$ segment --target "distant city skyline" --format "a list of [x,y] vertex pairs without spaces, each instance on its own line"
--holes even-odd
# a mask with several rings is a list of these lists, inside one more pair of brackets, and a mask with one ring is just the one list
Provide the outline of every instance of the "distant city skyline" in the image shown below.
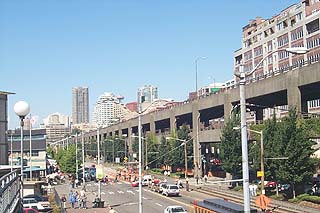
[[[90,87],[90,100],[97,100],[100,95],[107,91],[125,96],[124,103],[136,101],[137,90],[144,85],[155,85],[159,91],[159,98],[171,98],[177,101],[187,100],[189,92],[195,91],[195,58],[204,56],[208,59],[198,62],[198,88],[209,85],[214,78],[217,83],[226,81],[233,78],[234,51],[241,48],[242,28],[258,16],[269,18],[295,3],[299,3],[299,0],[269,1],[250,0],[246,1],[232,1],[228,4],[222,1],[172,1],[166,0],[157,2],[137,1],[44,1],[36,0],[32,1],[0,1],[0,46],[1,91],[14,92],[8,98],[9,129],[19,126],[19,120],[13,111],[14,104],[21,99],[30,103],[31,115],[40,116],[36,126],[46,117],[55,112],[72,115],[72,99],[71,88],[83,85]],[[89,107],[92,115],[93,101]]]

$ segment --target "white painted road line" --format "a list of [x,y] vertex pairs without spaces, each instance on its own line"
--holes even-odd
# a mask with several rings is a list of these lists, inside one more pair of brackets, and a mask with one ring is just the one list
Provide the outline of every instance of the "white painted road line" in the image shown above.
[[100,193],[104,195],[105,193],[106,192],[102,192]]
[[109,193],[111,195],[115,193],[111,191],[107,193]]
[[120,194],[123,194],[125,192],[121,191],[116,191]]
[[162,207],[162,205],[158,203],[154,203],[157,205],[161,207]]
[[127,190],[127,192],[132,194],[135,195],[135,193],[130,190]]

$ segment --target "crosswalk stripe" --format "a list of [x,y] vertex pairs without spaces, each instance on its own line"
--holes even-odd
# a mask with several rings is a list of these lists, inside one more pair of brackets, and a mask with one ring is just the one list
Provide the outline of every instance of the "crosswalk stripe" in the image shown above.
[[118,191],[119,194],[123,194],[125,192],[121,191]]

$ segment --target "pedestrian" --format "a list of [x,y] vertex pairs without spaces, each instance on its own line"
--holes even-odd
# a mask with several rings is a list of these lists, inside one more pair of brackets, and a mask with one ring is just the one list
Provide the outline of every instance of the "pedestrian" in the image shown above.
[[254,195],[253,190],[253,185],[251,183],[249,186],[250,195],[253,196]]
[[80,194],[77,194],[77,200],[79,209],[81,209],[81,205],[82,207],[81,203],[82,205],[82,199]]
[[87,198],[85,194],[83,194],[85,195],[81,197],[82,201],[82,205],[83,209],[87,209],[87,204],[86,206]]
[[195,178],[196,178],[196,183],[198,186],[199,180],[199,178],[197,174]]
[[189,182],[187,178],[186,183],[186,191],[189,191]]
[[205,183],[207,183],[207,181],[208,177],[205,173],[204,178]]
[[253,196],[257,196],[257,191],[258,187],[257,184],[253,184]]
[[66,209],[66,198],[64,194],[61,199],[62,203],[62,208],[65,209]]

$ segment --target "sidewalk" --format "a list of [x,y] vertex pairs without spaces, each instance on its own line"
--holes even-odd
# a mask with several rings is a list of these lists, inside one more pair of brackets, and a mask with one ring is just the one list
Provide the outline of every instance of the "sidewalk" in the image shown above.
[[59,196],[62,197],[62,195],[65,195],[67,199],[66,205],[67,203],[67,208],[66,212],[70,213],[83,212],[102,213],[108,213],[109,211],[108,204],[106,203],[104,204],[105,208],[92,208],[92,202],[96,196],[96,195],[89,191],[86,192],[87,200],[87,209],[79,209],[78,203],[76,201],[75,206],[77,208],[72,209],[69,201],[68,194],[70,191],[70,190],[79,192],[82,188],[82,186],[72,189],[68,183],[64,183],[66,184],[59,185],[55,185],[55,188]]

